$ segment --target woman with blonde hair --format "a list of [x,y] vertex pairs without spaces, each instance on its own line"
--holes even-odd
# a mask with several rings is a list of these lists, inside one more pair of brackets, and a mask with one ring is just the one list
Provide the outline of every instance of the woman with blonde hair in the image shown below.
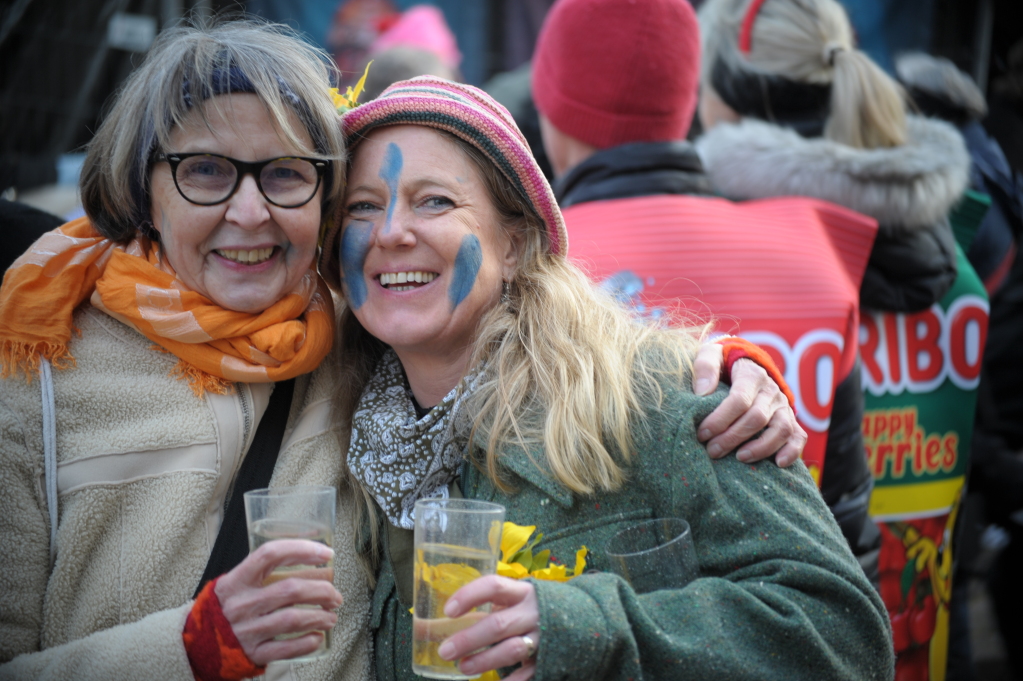
[[[306,540],[270,541],[249,555],[242,494],[249,489],[304,484],[339,485],[341,469],[337,440],[329,421],[334,313],[331,295],[314,269],[320,229],[333,223],[343,182],[344,145],[330,93],[330,60],[283,27],[250,22],[228,22],[208,27],[179,27],[163,32],[140,67],[132,74],[91,143],[81,178],[86,217],[45,235],[7,271],[0,293],[0,466],[0,679],[235,679],[267,673],[266,677],[364,679],[371,675],[365,626],[369,603],[355,550],[351,492],[341,488],[332,549]],[[322,567],[319,579],[264,580],[278,565],[327,565],[333,554],[333,571]],[[266,665],[313,652],[333,625],[331,652],[318,662]]]
[[[688,386],[700,333],[649,325],[595,288],[566,257],[568,242],[560,209],[509,113],[479,89],[426,76],[394,84],[378,98],[345,114],[343,123],[351,159],[341,225],[325,236],[320,271],[346,298],[337,341],[344,356],[337,405],[350,475],[366,494],[371,562],[378,568],[372,611],[377,675],[380,680],[412,679],[412,530],[417,499],[456,496],[500,502],[513,523],[536,526],[552,556],[567,557],[588,546],[587,572],[563,583],[488,576],[465,585],[448,599],[444,615],[454,618],[487,601],[501,608],[441,643],[436,653],[470,675],[520,664],[508,679],[728,678],[732,679],[891,678],[893,661],[889,629],[883,606],[853,558],[804,466],[745,465],[731,456],[712,461],[697,440],[696,427],[725,395],[695,396]],[[604,546],[612,534],[645,518],[683,517],[692,525],[701,576],[687,586],[640,595],[610,569]]]
[[[710,183],[717,192],[736,200],[796,195],[827,200],[875,218],[880,224],[860,289],[860,307],[878,311],[919,312],[936,303],[951,287],[957,275],[955,241],[946,215],[966,189],[970,160],[959,132],[943,122],[910,115],[901,88],[853,44],[853,30],[842,6],[835,0],[708,0],[699,12],[703,44],[701,96],[698,111],[705,133],[695,142]],[[863,400],[859,365],[835,388],[834,413],[846,415],[831,422],[820,490],[856,554],[873,576],[880,535],[866,514],[873,481],[864,452],[861,430]]]

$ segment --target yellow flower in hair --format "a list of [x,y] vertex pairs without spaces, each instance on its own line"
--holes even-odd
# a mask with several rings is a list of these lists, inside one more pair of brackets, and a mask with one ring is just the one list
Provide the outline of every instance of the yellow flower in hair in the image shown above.
[[337,88],[331,88],[330,91],[332,97],[332,101],[339,114],[343,114],[359,105],[358,98],[363,92],[370,65],[374,62],[370,61],[366,66],[363,74],[353,89],[350,85],[343,96]]

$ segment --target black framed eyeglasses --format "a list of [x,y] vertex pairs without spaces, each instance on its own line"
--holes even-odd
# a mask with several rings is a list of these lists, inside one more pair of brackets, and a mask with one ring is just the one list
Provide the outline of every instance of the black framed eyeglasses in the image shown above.
[[184,199],[196,205],[210,206],[225,202],[236,192],[244,175],[252,174],[261,193],[271,204],[284,208],[297,208],[306,204],[315,196],[329,162],[323,159],[293,156],[276,158],[254,162],[246,162],[220,155],[207,153],[157,153],[150,158],[152,163],[167,162],[170,166],[176,188]]

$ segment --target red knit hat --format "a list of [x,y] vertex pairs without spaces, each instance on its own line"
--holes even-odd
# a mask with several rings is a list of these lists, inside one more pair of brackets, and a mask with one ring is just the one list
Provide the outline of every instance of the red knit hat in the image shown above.
[[538,110],[564,133],[600,149],[632,142],[679,140],[686,136],[696,105],[700,66],[700,36],[695,12],[687,0],[558,0],[552,7],[541,30],[533,60],[533,97]]

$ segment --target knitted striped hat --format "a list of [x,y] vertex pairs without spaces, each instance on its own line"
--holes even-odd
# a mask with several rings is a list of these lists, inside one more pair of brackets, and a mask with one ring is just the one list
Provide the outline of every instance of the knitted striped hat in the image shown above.
[[[372,129],[392,125],[421,125],[447,131],[473,145],[489,158],[517,191],[530,204],[546,226],[551,254],[567,256],[568,240],[564,220],[551,188],[537,164],[524,137],[508,111],[494,99],[476,87],[456,83],[434,76],[421,76],[410,80],[398,82],[385,89],[378,98],[345,112],[342,120],[348,151],[352,150]],[[338,221],[324,236],[319,269],[329,284],[341,288],[337,249],[340,226]]]

